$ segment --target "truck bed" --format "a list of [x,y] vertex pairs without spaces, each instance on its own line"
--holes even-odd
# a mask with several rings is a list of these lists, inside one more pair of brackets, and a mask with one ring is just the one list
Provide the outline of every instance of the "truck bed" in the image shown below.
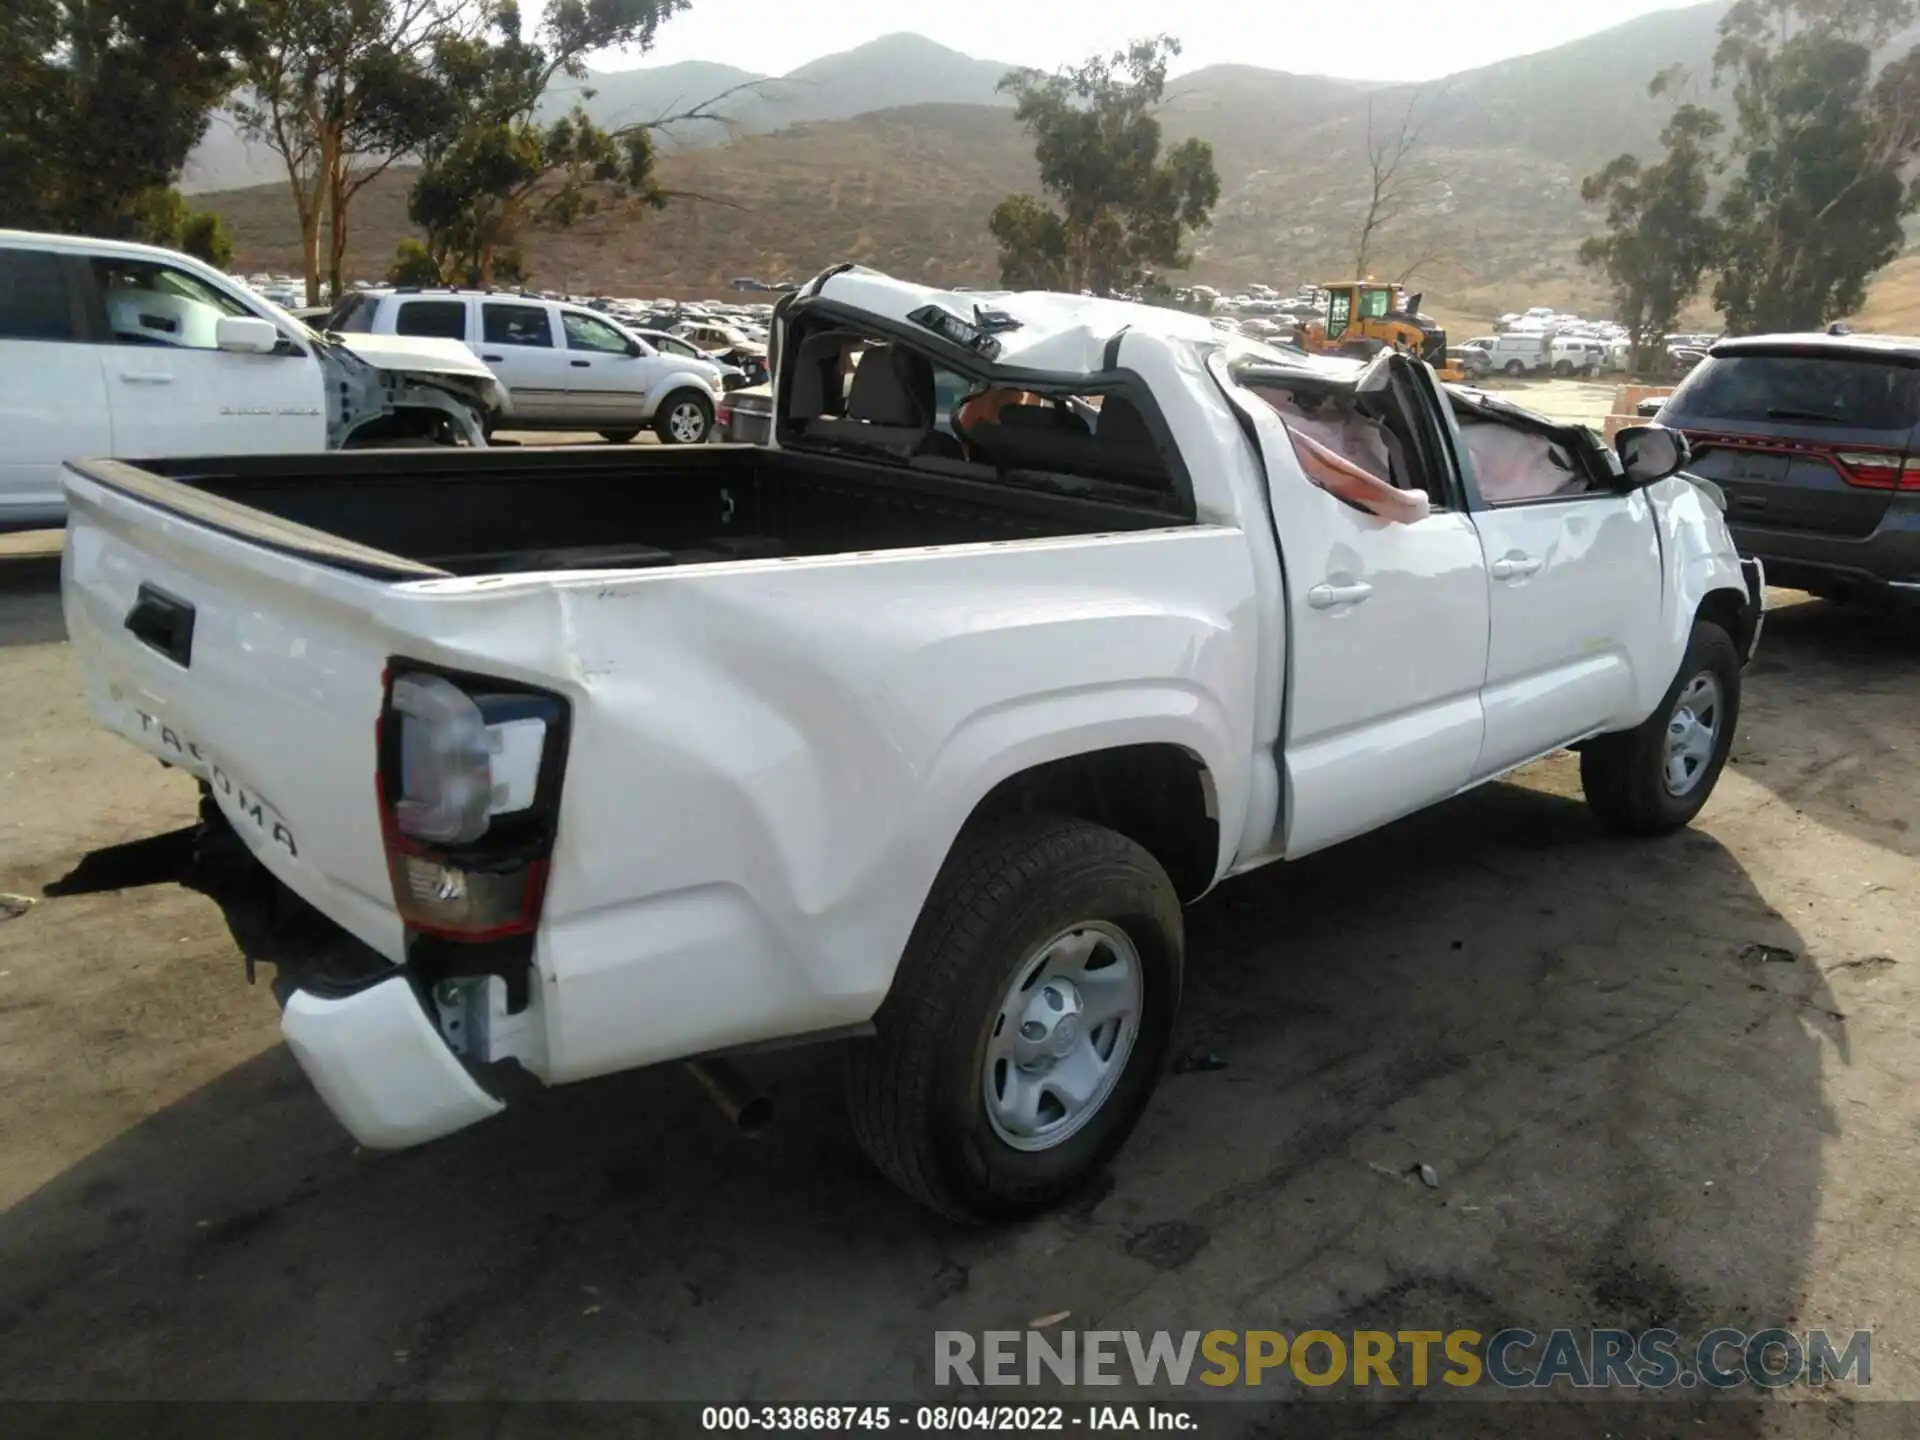
[[87,477],[188,519],[276,548],[358,572],[397,579],[587,569],[626,569],[1120,532],[1191,523],[1172,498],[1061,477],[997,475],[986,467],[928,457],[900,465],[736,446],[634,447],[613,448],[381,451],[75,465]]

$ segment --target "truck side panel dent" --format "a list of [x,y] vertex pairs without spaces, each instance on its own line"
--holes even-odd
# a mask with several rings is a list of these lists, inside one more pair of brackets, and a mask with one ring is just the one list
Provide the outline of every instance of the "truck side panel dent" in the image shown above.
[[924,898],[956,837],[983,798],[1011,776],[1086,753],[1140,745],[1172,745],[1198,758],[1220,796],[1240,793],[1251,752],[1253,589],[1247,545],[1237,530],[1211,527],[1074,540],[954,547],[909,557],[779,562],[555,583],[563,622],[505,626],[487,589],[456,605],[443,581],[410,628],[438,639],[425,659],[457,664],[485,650],[493,666],[542,633],[554,652],[514,657],[575,698],[575,726],[537,957],[548,1029],[549,1080],[573,1079],[759,1039],[865,1021],[879,1007]]

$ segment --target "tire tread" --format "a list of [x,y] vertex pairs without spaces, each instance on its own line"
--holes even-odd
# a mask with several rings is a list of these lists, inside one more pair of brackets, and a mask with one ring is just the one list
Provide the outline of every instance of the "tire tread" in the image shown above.
[[1596,737],[1582,749],[1580,769],[1583,791],[1591,810],[1607,829],[1629,836],[1657,836],[1685,827],[1705,804],[1718,780],[1718,772],[1707,780],[1697,805],[1680,807],[1686,812],[1677,816],[1664,805],[1658,787],[1658,767],[1667,717],[1681,686],[1713,651],[1723,650],[1724,671],[1731,681],[1724,689],[1726,747],[1730,748],[1739,713],[1740,694],[1738,652],[1731,637],[1719,624],[1697,620],[1677,675],[1652,716],[1632,730]]
[[880,1172],[925,1206],[954,1220],[978,1221],[983,1213],[956,1193],[946,1178],[922,1117],[933,1113],[939,1049],[949,1003],[978,959],[989,936],[1024,890],[1064,870],[1120,863],[1173,894],[1162,869],[1142,847],[1116,832],[1068,815],[1029,815],[992,822],[962,840],[935,883],[900,962],[892,989],[876,1018],[876,1035],[854,1046],[847,1072],[847,1104],[855,1138]]

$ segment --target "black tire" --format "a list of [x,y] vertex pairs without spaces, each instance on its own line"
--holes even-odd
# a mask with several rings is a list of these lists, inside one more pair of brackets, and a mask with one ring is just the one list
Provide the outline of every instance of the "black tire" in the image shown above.
[[1505,372],[1509,377],[1520,378],[1525,372],[1525,366],[1522,361],[1515,359],[1509,361],[1505,367]]
[[[1590,808],[1607,828],[1621,834],[1647,836],[1667,834],[1689,825],[1711,796],[1732,745],[1740,709],[1741,663],[1732,638],[1719,625],[1697,620],[1674,681],[1653,714],[1634,730],[1602,736],[1588,742],[1581,752],[1581,783]],[[1711,675],[1718,684],[1720,711],[1711,750],[1684,794],[1673,794],[1665,780],[1667,733],[1683,695],[1701,675]]]
[[[1094,1176],[1121,1146],[1141,1115],[1164,1069],[1181,988],[1184,936],[1179,898],[1162,867],[1138,844],[1104,827],[1070,817],[1039,815],[989,823],[957,843],[922,910],[871,1038],[854,1043],[845,1092],[855,1137],[886,1178],[933,1210],[962,1221],[1001,1221],[1044,1210]],[[1080,1129],[1046,1150],[1019,1150],[1002,1139],[988,1118],[982,1083],[993,1026],[1020,963],[1050,937],[1092,920],[1117,926],[1137,949],[1143,982],[1139,1024],[1133,1047],[1113,1088]]]
[[[714,408],[711,397],[690,388],[670,393],[661,403],[656,414],[652,427],[660,443],[670,445],[703,443],[712,437],[714,418]],[[679,435],[675,433],[675,417],[685,406],[697,411],[699,419],[697,436],[691,433]]]
[[603,441],[609,444],[618,445],[623,445],[632,441],[640,432],[638,428],[630,429],[606,430],[599,432]]
[[1575,369],[1570,361],[1562,359],[1553,363],[1553,373],[1560,377],[1570,377]]

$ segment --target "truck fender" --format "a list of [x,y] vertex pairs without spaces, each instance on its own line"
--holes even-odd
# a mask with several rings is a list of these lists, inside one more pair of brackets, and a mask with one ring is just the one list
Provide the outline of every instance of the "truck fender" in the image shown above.
[[1647,493],[1655,515],[1663,561],[1665,595],[1662,602],[1661,653],[1639,673],[1639,711],[1642,718],[1651,714],[1664,696],[1685,653],[1694,623],[1704,615],[1732,625],[1734,639],[1744,657],[1758,630],[1759,596],[1750,592],[1746,572],[1723,518],[1704,490],[1679,475],[1650,486]]
[[413,408],[436,409],[450,417],[467,445],[483,449],[488,444],[483,420],[475,401],[452,393],[438,386],[411,380],[395,393],[395,408]]
[[[1225,872],[1239,839],[1237,829],[1221,824],[1221,795],[1237,793],[1245,784],[1243,752],[1219,698],[1194,688],[1170,683],[1046,695],[972,716],[953,733],[935,761],[928,779],[932,813],[918,831],[928,839],[918,867],[924,896],[969,825],[1007,783],[1065,762],[1096,759],[1116,752],[1163,747],[1182,752],[1195,763],[1208,819],[1214,822],[1211,854],[1195,876],[1178,876],[1184,899],[1197,898]],[[1171,872],[1184,868],[1162,859]]]

